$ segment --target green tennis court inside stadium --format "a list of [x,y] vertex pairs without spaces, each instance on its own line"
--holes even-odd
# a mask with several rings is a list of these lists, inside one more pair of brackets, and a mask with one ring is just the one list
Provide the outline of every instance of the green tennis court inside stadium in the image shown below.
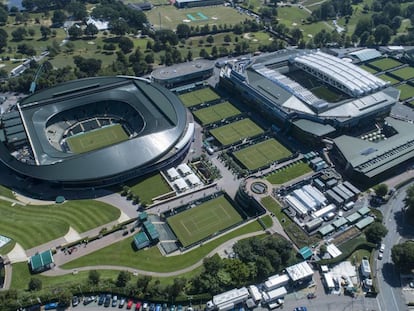
[[222,145],[226,146],[240,141],[246,138],[250,138],[264,133],[263,129],[262,129],[251,120],[247,118],[216,128],[212,129],[210,132]]
[[98,149],[105,147],[124,141],[128,139],[128,135],[120,124],[110,126],[106,127],[80,134],[67,138],[67,143],[70,149],[74,153],[83,153]]
[[222,103],[210,106],[210,107],[200,109],[193,112],[196,118],[200,121],[202,125],[205,125],[220,121],[221,120],[241,114],[239,110],[230,103],[226,101]]
[[178,214],[167,219],[169,225],[184,247],[190,245],[231,226],[243,220],[242,218],[229,201],[224,196],[220,196],[216,198],[203,203],[184,212]]
[[269,139],[267,140],[240,150],[233,153],[233,154],[242,164],[246,168],[250,170],[254,170],[269,164],[273,162],[287,157],[291,155],[291,152],[278,142],[274,139]]

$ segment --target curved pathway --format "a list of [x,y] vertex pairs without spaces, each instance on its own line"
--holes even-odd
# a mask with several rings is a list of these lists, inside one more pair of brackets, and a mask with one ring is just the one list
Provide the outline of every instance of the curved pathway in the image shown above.
[[124,270],[128,271],[132,273],[136,273],[144,275],[148,275],[158,277],[167,277],[174,276],[189,272],[201,266],[205,257],[210,257],[224,249],[231,247],[234,243],[240,240],[259,235],[265,233],[262,231],[258,231],[256,232],[248,233],[232,239],[227,241],[211,251],[205,256],[201,259],[192,265],[182,269],[170,272],[160,272],[148,271],[137,269],[131,267],[106,265],[88,266],[81,267],[69,270],[64,269],[57,267],[43,273],[42,274],[46,276],[57,276],[62,275],[71,274],[75,271],[103,270]]

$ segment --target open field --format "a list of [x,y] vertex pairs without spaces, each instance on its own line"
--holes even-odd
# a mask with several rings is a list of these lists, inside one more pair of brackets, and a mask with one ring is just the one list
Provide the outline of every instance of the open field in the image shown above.
[[390,82],[392,86],[393,85],[399,83],[400,81],[386,74],[382,74],[377,77],[381,79],[382,79],[382,80]]
[[128,136],[125,131],[120,124],[110,126],[90,131],[82,134],[78,134],[74,136],[67,138],[67,142],[71,151],[75,153],[83,153],[98,149],[118,143],[127,140]]
[[[176,26],[181,23],[186,23],[191,27],[201,26],[207,24],[211,26],[215,24],[218,25],[233,25],[251,18],[245,14],[241,14],[233,8],[222,6],[197,7],[186,9],[178,9],[174,6],[170,5],[171,6],[163,6],[157,7],[145,13],[149,21],[149,22],[153,24],[156,29],[176,29]],[[197,14],[201,12],[201,15]],[[161,20],[161,26],[160,23],[160,18]]]
[[0,201],[0,222],[1,234],[6,236],[21,244],[23,248],[27,249],[44,243],[63,236],[68,232],[70,226],[78,232],[84,232],[118,219],[120,215],[119,209],[101,202],[90,200],[80,200],[78,201],[68,201],[60,205],[55,204],[46,206],[26,206],[16,205],[12,206],[11,202]]
[[263,229],[256,220],[207,243],[204,243],[202,247],[198,247],[182,255],[166,257],[162,255],[157,247],[152,247],[145,250],[134,251],[132,244],[133,242],[133,237],[128,238],[120,242],[115,243],[89,255],[79,258],[64,265],[63,268],[68,269],[85,266],[104,265],[117,265],[130,267],[147,271],[168,272],[179,270],[194,264],[203,258],[214,249],[225,242],[238,236],[252,232],[262,231]]
[[211,89],[209,88],[204,88],[202,89],[201,89],[179,95],[179,97],[182,101],[186,107],[190,107],[195,106],[204,102],[207,102],[219,99],[221,97]]
[[403,80],[409,80],[413,78],[414,78],[414,68],[409,66],[393,71],[392,70],[392,74],[396,76],[401,78]]
[[241,112],[235,107],[227,101],[226,102],[210,106],[211,107],[203,108],[198,110],[193,112],[193,113],[203,126],[231,117],[241,114]]
[[240,150],[233,153],[233,154],[246,168],[250,170],[254,170],[274,162],[275,161],[285,158],[291,155],[291,152],[282,145],[276,140],[272,138],[272,139],[267,140]]
[[151,204],[153,198],[166,193],[173,191],[161,175],[158,173],[136,183],[133,181],[128,182],[127,184],[132,192],[133,193],[139,196],[141,202],[145,204]]
[[312,171],[308,164],[307,164],[303,162],[299,162],[299,163],[294,164],[286,168],[279,169],[277,172],[273,173],[266,178],[270,183],[275,184],[282,184],[300,176]]
[[242,218],[232,205],[224,196],[222,196],[206,202],[198,206],[168,218],[167,221],[181,243],[184,247],[188,246],[235,224],[243,220]]
[[232,144],[240,141],[244,139],[256,136],[265,132],[250,119],[247,118],[242,120],[219,127],[211,130],[210,133],[212,135],[224,146]]
[[385,71],[398,66],[403,65],[400,62],[390,58],[384,58],[376,60],[375,60],[369,63],[369,65],[373,66],[381,70],[381,71]]
[[414,87],[407,84],[403,84],[395,87],[401,91],[400,100],[402,100],[403,101],[412,97],[414,97]]

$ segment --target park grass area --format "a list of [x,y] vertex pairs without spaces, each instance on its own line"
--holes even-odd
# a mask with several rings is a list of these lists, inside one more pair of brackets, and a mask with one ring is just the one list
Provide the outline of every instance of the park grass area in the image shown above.
[[389,58],[383,58],[381,59],[375,60],[369,63],[370,66],[373,66],[377,68],[382,71],[385,71],[399,66],[403,64],[402,63],[396,60]]
[[105,203],[91,200],[79,200],[77,201],[68,201],[63,204],[58,205],[34,206],[28,205],[24,206],[4,201],[0,201],[0,222],[1,234],[6,236],[12,239],[21,245],[25,250],[63,236],[68,232],[70,226],[75,230],[80,233],[84,232],[118,219],[120,215],[119,209]]
[[1,196],[11,199],[15,199],[15,197],[11,189],[8,188],[4,186],[0,185],[0,196]]
[[133,245],[133,237],[128,238],[120,242],[115,243],[93,253],[74,260],[62,266],[65,269],[71,269],[85,266],[108,265],[114,265],[124,266],[147,271],[166,272],[170,272],[180,270],[192,265],[203,259],[204,257],[220,245],[229,240],[248,233],[263,231],[262,227],[256,220],[207,243],[203,243],[203,245],[181,255],[167,257],[162,255],[156,246],[144,250],[134,251]]
[[179,97],[183,103],[186,107],[190,107],[198,105],[202,103],[209,102],[211,101],[220,99],[220,96],[211,89],[209,88],[202,88],[204,89],[199,89],[191,92],[180,94]]
[[236,116],[242,114],[238,109],[228,102],[221,103],[205,108],[200,109],[196,111],[193,111],[193,113],[203,126],[231,117]]
[[146,178],[137,182],[132,181],[127,184],[129,186],[132,193],[139,196],[140,200],[143,204],[147,204],[147,205],[152,203],[152,199],[156,197],[169,192],[173,190],[171,188],[162,176],[158,172],[158,174],[153,175]]
[[237,160],[241,162],[244,167],[250,170],[254,170],[263,167],[281,159],[285,158],[291,155],[291,152],[276,140],[272,138],[240,150],[233,153],[233,155]]
[[[185,9],[178,9],[172,5],[167,6],[159,6],[146,13],[148,20],[157,29],[176,29],[177,25],[184,22],[191,27],[201,26],[206,24],[213,25],[213,24],[220,25],[235,25],[247,19],[253,19],[246,14],[241,14],[233,8],[222,6],[200,7]],[[201,15],[197,14],[201,12]]]
[[240,141],[244,139],[250,138],[264,133],[263,129],[262,129],[251,120],[247,117],[246,119],[240,120],[211,130],[210,133],[221,145],[226,146]]
[[370,73],[374,74],[378,72],[378,70],[374,68],[370,67],[366,65],[361,65],[360,68]]
[[5,255],[9,253],[14,247],[16,245],[15,241],[9,241],[9,242],[1,247],[0,248],[0,255]]
[[410,85],[406,84],[403,84],[395,87],[401,91],[400,97],[400,101],[401,99],[403,101],[408,99],[414,97],[414,87]]
[[[80,285],[78,284],[88,284],[88,288],[90,285],[88,282],[89,271],[79,271],[75,274],[71,273],[65,275],[53,276],[49,276],[38,274],[35,276],[42,281],[42,290],[47,292],[63,286],[68,287],[70,286],[75,287]],[[13,271],[11,287],[12,289],[21,290],[28,290],[28,284],[32,276],[30,272],[28,264],[24,262],[12,264]],[[167,277],[157,277],[153,276],[151,282],[158,283],[164,286],[173,284],[175,278],[180,277],[188,279],[200,274],[203,270],[202,266],[194,269],[189,272],[175,276]],[[98,270],[100,275],[101,285],[106,280],[116,281],[120,271],[118,270]],[[131,286],[135,285],[140,275],[133,275],[132,273],[129,283]]]
[[266,177],[266,180],[273,184],[282,184],[287,182],[293,179],[301,176],[312,171],[308,164],[305,163],[301,161],[300,162],[293,164],[291,164],[278,170]]
[[393,85],[399,83],[400,81],[386,74],[382,74],[377,77],[381,79],[382,79],[382,80],[390,82],[392,86]]
[[261,199],[261,203],[269,212],[273,213],[278,220],[281,225],[286,233],[295,245],[299,248],[306,246],[310,246],[315,244],[319,242],[319,237],[314,235],[315,236],[310,236],[306,233],[282,211],[280,204],[274,199],[270,195]]
[[229,227],[242,221],[242,217],[240,215],[228,200],[223,196],[218,197],[203,203],[198,206],[177,214],[167,219],[169,225],[183,246],[186,247],[203,239],[213,235]]
[[401,80],[409,80],[414,78],[414,68],[410,66],[393,71],[392,70],[392,74],[396,76],[401,78]]
[[266,215],[260,218],[266,229],[272,227],[273,223],[273,221],[271,217],[272,216]]
[[128,139],[128,135],[120,124],[116,124],[114,125],[94,130],[67,138],[67,142],[71,151],[75,153],[84,153],[105,147],[124,141]]

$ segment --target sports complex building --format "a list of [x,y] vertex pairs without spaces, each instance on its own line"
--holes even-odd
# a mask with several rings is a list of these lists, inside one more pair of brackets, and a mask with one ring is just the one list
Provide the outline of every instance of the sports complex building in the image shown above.
[[15,109],[2,115],[0,122],[0,160],[10,168],[21,175],[41,180],[76,186],[90,186],[97,187],[117,183],[167,167],[182,159],[186,154],[193,139],[194,127],[191,114],[187,111],[178,97],[163,87],[144,79],[118,76],[90,78],[67,82],[39,92],[25,98],[16,105]]

